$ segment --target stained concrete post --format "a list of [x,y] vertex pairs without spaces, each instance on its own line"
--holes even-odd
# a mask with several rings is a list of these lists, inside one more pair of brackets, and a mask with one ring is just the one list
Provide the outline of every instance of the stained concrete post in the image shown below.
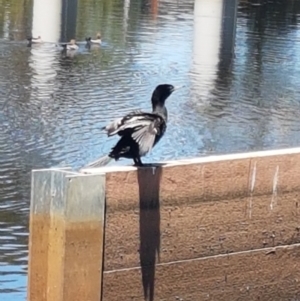
[[67,170],[61,170],[50,169],[32,171],[29,248],[28,295],[28,301],[71,301],[82,300],[99,301],[101,297],[102,269],[104,224],[105,190],[105,174],[87,175],[72,173]]

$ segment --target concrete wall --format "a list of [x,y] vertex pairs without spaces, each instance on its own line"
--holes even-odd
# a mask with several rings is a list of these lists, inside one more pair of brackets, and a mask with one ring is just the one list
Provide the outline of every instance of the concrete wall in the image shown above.
[[172,300],[289,300],[300,296],[300,271],[299,267],[300,249],[300,210],[299,203],[300,149],[288,149],[244,154],[217,156],[172,162],[155,168],[111,167],[84,171],[88,173],[106,172],[106,205],[103,288],[103,301],[124,300]]

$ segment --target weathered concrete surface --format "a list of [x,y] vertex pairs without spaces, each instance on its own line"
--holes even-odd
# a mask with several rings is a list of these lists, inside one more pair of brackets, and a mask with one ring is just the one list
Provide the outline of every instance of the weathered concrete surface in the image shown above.
[[[103,300],[125,300],[176,300],[176,296],[185,300],[282,300],[282,298],[294,297],[300,289],[297,265],[300,249],[299,198],[300,150],[279,151],[232,155],[174,162],[155,168],[143,168],[123,167],[118,171],[115,166],[98,170],[106,171],[106,215]],[[280,249],[274,254],[265,255],[267,248],[285,245],[295,245],[290,248]],[[231,254],[228,258],[217,254]],[[248,250],[256,250],[253,254]]]
[[[143,221],[139,221],[139,210],[121,211],[107,214],[106,221],[105,252],[105,270],[127,268],[140,265],[140,227],[144,227],[146,236],[160,236],[160,262],[165,262],[188,259],[275,246],[300,243],[300,224],[299,220],[300,210],[297,206],[298,193],[289,193],[278,197],[276,207],[271,211],[270,204],[272,200],[271,196],[252,197],[252,217],[250,219],[249,198],[239,198],[231,200],[210,201],[171,207],[173,206],[161,206],[159,214],[155,209],[146,210],[142,215],[147,216]],[[160,215],[160,224],[156,221],[158,214]],[[155,233],[155,226],[159,232]],[[149,243],[153,243],[148,237]]]
[[[249,153],[215,156],[187,160],[171,161],[154,168],[138,168],[127,166],[107,167],[96,169],[84,169],[82,173],[93,174],[106,173],[105,196],[106,201],[104,265],[102,300],[185,300],[293,300],[300,297],[299,273],[300,243],[299,204],[300,148]],[[84,253],[84,248],[76,248],[68,264],[86,260],[79,253]],[[86,283],[88,278],[76,277]],[[75,209],[81,202],[74,202]],[[68,280],[72,281],[70,271]],[[102,234],[97,232],[93,237]],[[85,240],[83,235],[79,241]]]
[[33,171],[33,178],[30,220],[29,255],[29,268],[28,301],[35,301],[99,301],[101,297],[103,256],[103,239],[105,199],[105,175],[90,175],[76,174],[59,170]]
[[[47,301],[48,264],[48,245],[50,222],[51,187],[51,178],[53,174],[51,170],[41,170],[32,172],[32,181],[31,188],[35,193],[31,195],[31,201],[29,230],[30,234],[29,239],[29,253],[31,257],[36,259],[34,260],[30,260],[28,264],[28,300],[33,301]],[[39,201],[43,198],[43,202]]]
[[[133,170],[107,173],[106,198],[107,213],[106,218],[105,253],[105,270],[131,267],[140,265],[140,231],[142,227],[146,236],[157,235],[160,239],[160,261],[165,262],[247,250],[279,245],[291,244],[300,242],[299,221],[300,210],[298,204],[299,189],[298,182],[300,174],[300,155],[296,154],[289,155],[239,159],[235,160],[188,164],[158,168],[154,172],[150,169]],[[141,206],[140,202],[149,205]]]
[[[233,301],[237,300],[250,301],[257,300],[272,301],[293,300],[300,295],[299,286],[300,272],[299,268],[300,248],[299,244],[288,247],[278,247],[272,250],[260,250],[212,257],[193,260],[174,262],[167,264],[156,265],[155,282],[155,300],[167,300],[171,301],[176,300],[190,301],[201,300],[228,300]],[[121,270],[110,272],[105,272],[104,276],[103,295],[103,301],[128,300],[144,300],[144,295],[141,283],[142,271],[139,267],[135,269]]]

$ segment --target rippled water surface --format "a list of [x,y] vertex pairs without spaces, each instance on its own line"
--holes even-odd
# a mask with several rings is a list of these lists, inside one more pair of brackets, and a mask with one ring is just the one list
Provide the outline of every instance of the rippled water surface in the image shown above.
[[[63,22],[58,26],[50,26],[49,31],[58,28],[61,42],[76,36],[81,48],[74,54],[63,55],[51,42],[27,48],[26,37],[40,30],[32,27],[34,16],[34,0],[0,0],[0,301],[24,301],[26,294],[28,217],[30,186],[30,173],[31,169],[65,165],[77,168],[109,151],[116,139],[107,139],[100,129],[107,122],[135,108],[150,109],[150,97],[153,89],[158,83],[184,84],[185,88],[174,93],[167,102],[170,117],[166,135],[144,162],[206,155],[210,153],[228,153],[296,146],[300,144],[299,92],[300,82],[300,36],[299,23],[300,1],[240,1],[237,13],[234,53],[231,57],[231,49],[234,33],[230,28],[229,18],[225,16],[222,23],[209,16],[203,17],[203,0],[189,1],[111,0],[91,1],[78,0],[70,12],[63,11]],[[94,35],[100,29],[104,43],[99,47],[87,49],[84,42],[86,36]],[[132,164],[127,159],[117,164]]]

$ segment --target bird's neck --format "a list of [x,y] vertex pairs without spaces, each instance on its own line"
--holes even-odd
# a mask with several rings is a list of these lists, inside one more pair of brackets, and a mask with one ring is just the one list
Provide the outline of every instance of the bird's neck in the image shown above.
[[153,113],[158,114],[165,118],[166,120],[168,116],[168,114],[167,110],[164,104],[160,105],[157,104],[152,106],[153,112]]

